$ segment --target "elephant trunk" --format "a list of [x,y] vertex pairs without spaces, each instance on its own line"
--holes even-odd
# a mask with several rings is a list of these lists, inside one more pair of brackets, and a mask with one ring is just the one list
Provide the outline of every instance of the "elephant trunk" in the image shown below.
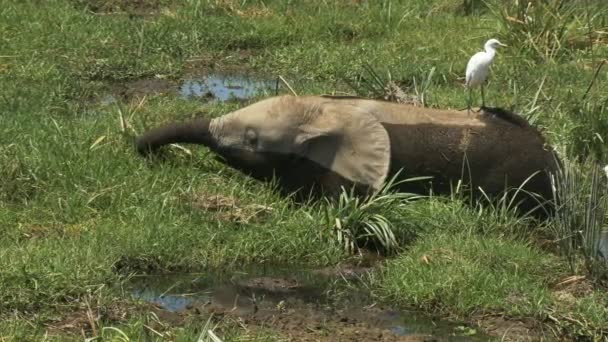
[[183,123],[173,123],[150,130],[146,132],[136,140],[136,147],[138,152],[143,155],[153,152],[162,146],[173,143],[188,143],[201,144],[212,148],[216,146],[215,140],[211,135],[209,129],[210,119],[197,119]]

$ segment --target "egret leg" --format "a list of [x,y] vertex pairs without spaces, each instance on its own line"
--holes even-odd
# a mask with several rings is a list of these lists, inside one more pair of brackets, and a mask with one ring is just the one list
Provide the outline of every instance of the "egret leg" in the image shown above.
[[471,106],[472,91],[470,87],[468,87],[468,93],[467,110],[467,114],[470,114]]
[[485,102],[484,87],[482,83],[481,87],[481,91],[482,103],[482,108],[485,107]]

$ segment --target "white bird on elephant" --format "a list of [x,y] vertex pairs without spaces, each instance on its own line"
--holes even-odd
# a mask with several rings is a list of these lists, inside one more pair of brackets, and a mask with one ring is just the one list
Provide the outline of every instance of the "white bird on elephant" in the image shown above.
[[481,86],[482,107],[485,107],[485,102],[483,84],[486,80],[489,72],[490,67],[496,54],[496,49],[500,46],[506,47],[507,46],[496,39],[490,39],[485,43],[484,48],[485,51],[478,52],[472,56],[467,65],[466,70],[466,77],[465,84],[468,89],[468,111],[470,111],[471,105],[471,92],[473,87]]

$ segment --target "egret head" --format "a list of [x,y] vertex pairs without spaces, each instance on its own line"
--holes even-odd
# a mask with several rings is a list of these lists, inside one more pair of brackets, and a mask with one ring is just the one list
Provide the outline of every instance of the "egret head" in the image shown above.
[[498,48],[499,47],[504,47],[508,46],[495,39],[491,39],[487,41],[484,46],[486,50],[488,49],[492,49],[494,50]]

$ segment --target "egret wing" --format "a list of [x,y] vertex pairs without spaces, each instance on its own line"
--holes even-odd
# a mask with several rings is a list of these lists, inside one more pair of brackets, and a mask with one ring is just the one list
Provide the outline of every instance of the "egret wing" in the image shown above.
[[487,53],[483,52],[479,52],[472,56],[467,65],[466,72],[466,80],[465,82],[467,86],[475,86],[483,82],[487,74],[487,70],[489,63],[492,59],[488,59]]

